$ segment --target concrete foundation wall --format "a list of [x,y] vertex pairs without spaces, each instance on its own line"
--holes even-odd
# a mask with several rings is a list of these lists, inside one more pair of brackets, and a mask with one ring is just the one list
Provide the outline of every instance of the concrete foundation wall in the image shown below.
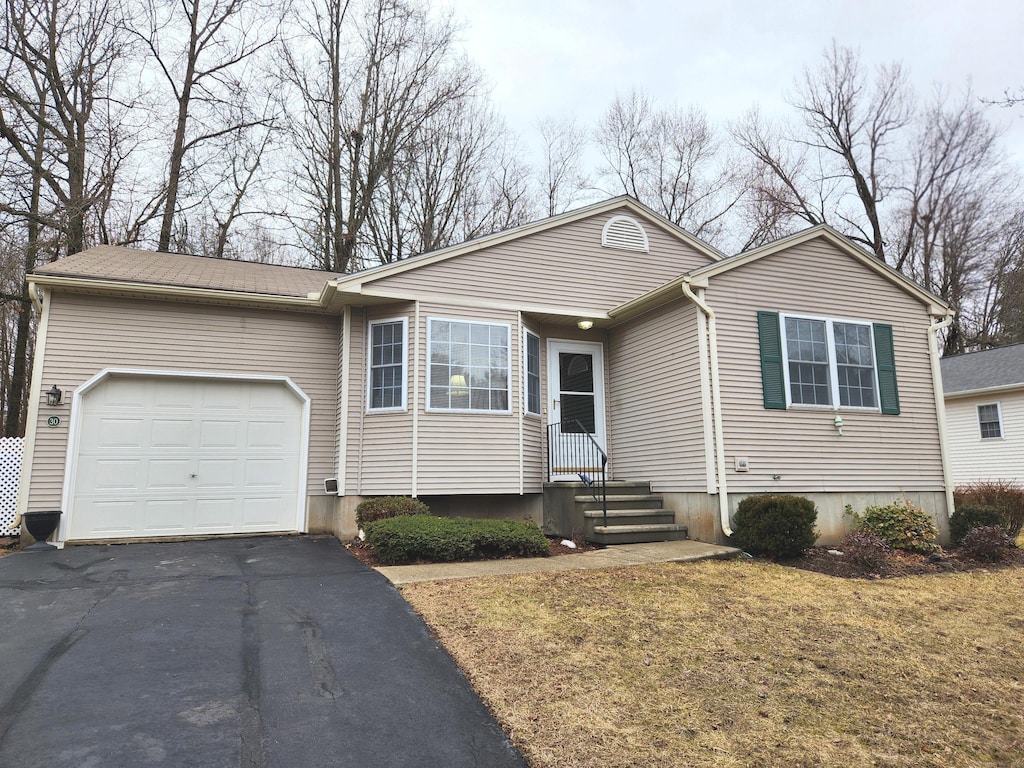
[[[949,542],[949,533],[945,494],[936,490],[935,492],[910,492],[903,494],[884,492],[800,493],[796,494],[812,500],[818,511],[817,528],[819,536],[817,543],[821,545],[836,544],[852,530],[853,520],[844,510],[848,504],[857,512],[862,512],[867,506],[886,505],[904,497],[923,509],[932,517],[939,531],[939,542],[945,544]],[[729,539],[722,534],[717,494],[659,492],[664,500],[665,507],[676,511],[676,523],[687,525],[690,539],[714,543],[729,544]],[[729,494],[730,516],[734,514],[740,502],[750,494]]]

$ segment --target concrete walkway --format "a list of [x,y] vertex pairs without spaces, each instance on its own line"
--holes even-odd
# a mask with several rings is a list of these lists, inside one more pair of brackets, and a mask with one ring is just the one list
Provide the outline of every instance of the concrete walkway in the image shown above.
[[610,546],[603,549],[556,557],[528,558],[460,563],[447,563],[380,567],[375,569],[396,585],[420,582],[514,574],[624,567],[651,563],[672,562],[687,562],[707,559],[735,557],[741,553],[739,549],[689,540]]

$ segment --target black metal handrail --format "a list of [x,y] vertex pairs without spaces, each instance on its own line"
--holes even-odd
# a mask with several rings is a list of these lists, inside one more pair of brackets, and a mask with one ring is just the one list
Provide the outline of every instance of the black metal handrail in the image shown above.
[[[603,525],[607,527],[607,492],[606,479],[608,460],[607,454],[593,436],[577,418],[549,425],[548,430],[548,455],[549,479],[555,475],[576,475],[588,488],[593,498],[601,504]],[[562,437],[570,434],[574,439],[567,440]]]

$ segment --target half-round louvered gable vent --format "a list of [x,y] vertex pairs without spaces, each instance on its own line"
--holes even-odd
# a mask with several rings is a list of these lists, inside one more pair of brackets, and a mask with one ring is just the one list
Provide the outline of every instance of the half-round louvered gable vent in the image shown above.
[[618,215],[612,217],[604,226],[602,234],[602,246],[617,249],[641,252],[649,252],[649,242],[646,232],[641,224],[635,218],[628,216]]

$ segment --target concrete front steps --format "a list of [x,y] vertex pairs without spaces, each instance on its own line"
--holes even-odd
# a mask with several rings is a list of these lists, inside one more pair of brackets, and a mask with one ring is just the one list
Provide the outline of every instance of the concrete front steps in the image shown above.
[[683,540],[687,538],[687,527],[675,523],[675,512],[664,508],[662,497],[651,492],[649,483],[609,482],[607,488],[607,525],[599,500],[588,492],[580,492],[573,498],[578,511],[583,513],[586,540],[602,544],[625,544]]

